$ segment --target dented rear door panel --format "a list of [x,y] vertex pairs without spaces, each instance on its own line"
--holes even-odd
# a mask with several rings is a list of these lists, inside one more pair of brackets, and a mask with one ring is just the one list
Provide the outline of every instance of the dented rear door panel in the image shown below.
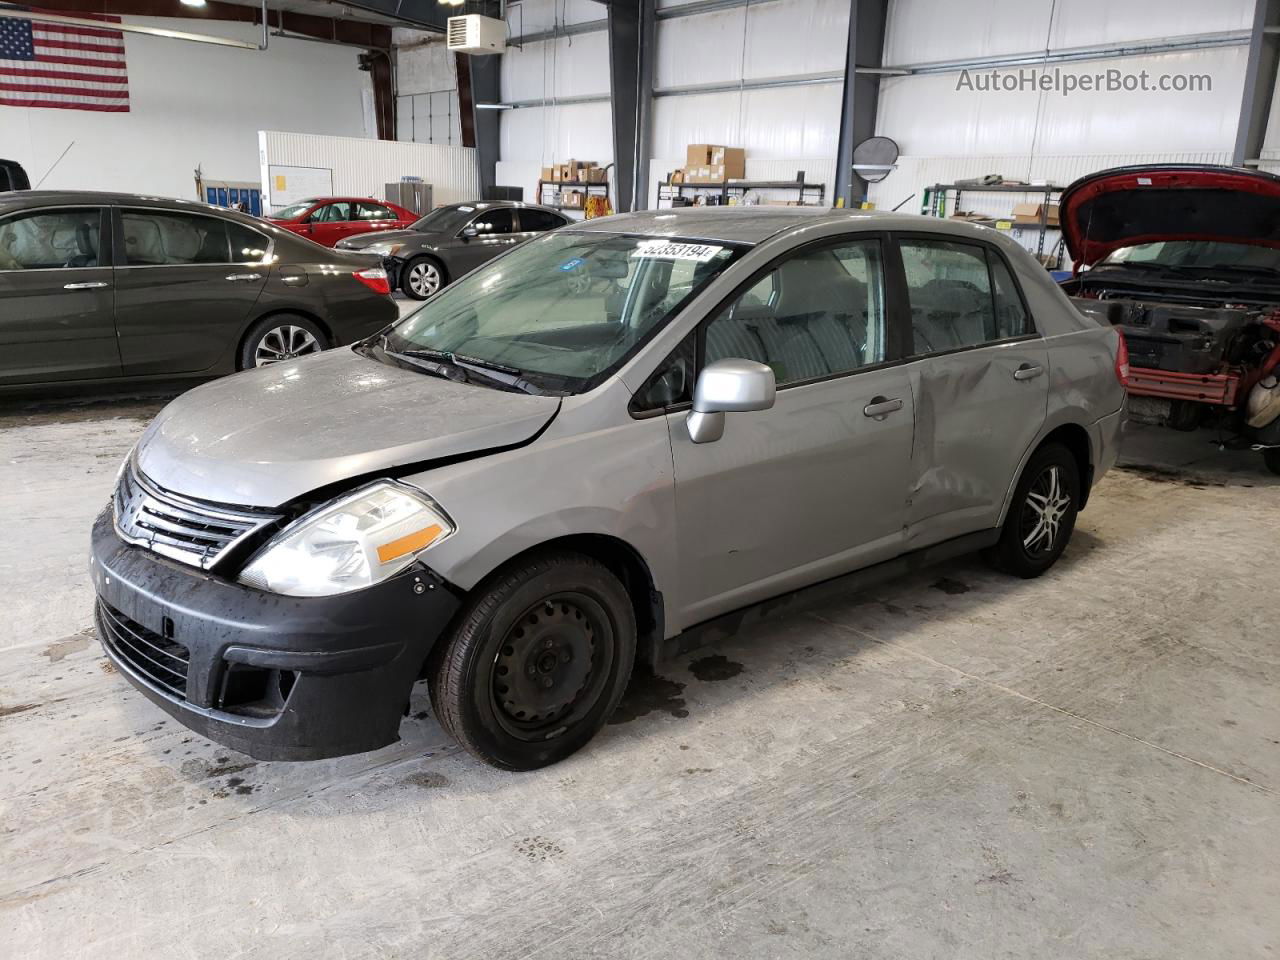
[[[1050,378],[1048,355],[1044,340],[1037,336],[922,358],[907,365],[916,409],[916,426],[906,513],[907,550],[997,525],[1007,491],[1023,457],[1040,432],[1045,420]],[[1015,372],[1037,368],[1041,371],[1026,379],[1015,378]]]

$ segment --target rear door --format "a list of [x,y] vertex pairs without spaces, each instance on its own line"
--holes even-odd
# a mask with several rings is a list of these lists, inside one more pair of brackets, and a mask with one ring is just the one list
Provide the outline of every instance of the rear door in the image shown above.
[[0,384],[12,384],[117,377],[122,372],[113,314],[113,273],[110,254],[111,234],[108,208],[95,206],[70,206],[24,211],[0,218]]
[[269,238],[243,225],[212,216],[154,208],[116,208],[116,319],[124,374],[131,376],[190,373],[208,370],[232,355],[247,316],[262,292],[269,270]]
[[384,204],[372,200],[355,203],[354,219],[346,236],[375,231],[393,230],[399,227],[401,223],[393,209]]
[[524,238],[517,234],[512,208],[497,208],[480,213],[468,225],[476,230],[476,236],[470,236],[460,233],[452,258],[455,264],[460,264],[462,269],[454,271],[458,275],[467,272],[519,243]]
[[900,279],[911,314],[911,353],[915,360],[908,366],[916,408],[916,434],[912,460],[912,478],[906,518],[908,547],[912,549],[994,526],[1020,461],[1045,421],[1049,384],[1047,351],[1002,253],[993,246],[932,235],[898,235]]

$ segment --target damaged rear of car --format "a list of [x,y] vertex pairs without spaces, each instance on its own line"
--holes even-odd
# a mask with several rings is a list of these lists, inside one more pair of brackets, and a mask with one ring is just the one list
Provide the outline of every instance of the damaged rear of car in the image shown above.
[[1280,203],[1280,177],[1245,169],[1204,165],[1157,165],[1114,168],[1079,179],[1064,192],[1060,208],[1065,246],[1076,266],[1074,276],[1062,284],[1079,309],[1120,329],[1126,342],[1130,361],[1127,390],[1140,400],[1133,410],[1154,415],[1175,428],[1190,430],[1211,419],[1235,433],[1234,443],[1261,451],[1271,472],[1280,473]]

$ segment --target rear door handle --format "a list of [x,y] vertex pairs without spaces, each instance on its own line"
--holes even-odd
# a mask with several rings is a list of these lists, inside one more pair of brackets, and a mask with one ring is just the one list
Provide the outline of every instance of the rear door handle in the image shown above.
[[224,279],[234,282],[247,282],[261,279],[261,275],[254,273],[245,273],[243,274],[235,274],[229,275]]
[[76,290],[99,289],[105,288],[109,286],[108,282],[98,281],[93,282],[77,282],[64,284],[63,290]]
[[864,416],[875,419],[882,419],[889,414],[902,409],[904,404],[902,400],[897,398],[890,399],[878,395],[867,405],[863,409]]
[[1022,381],[1033,379],[1043,373],[1043,368],[1041,365],[1025,363],[1014,371],[1013,376],[1015,380]]

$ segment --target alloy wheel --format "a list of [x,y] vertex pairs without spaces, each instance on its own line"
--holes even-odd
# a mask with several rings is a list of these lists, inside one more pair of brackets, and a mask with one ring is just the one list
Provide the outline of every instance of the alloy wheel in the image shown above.
[[302,355],[319,352],[321,348],[315,336],[303,327],[291,325],[283,325],[269,329],[260,339],[254,351],[254,365],[258,367],[293,359]]
[[1019,532],[1023,547],[1029,556],[1041,557],[1050,553],[1057,546],[1062,520],[1071,507],[1071,495],[1062,482],[1061,468],[1057,465],[1048,465],[1031,485],[1024,501]]
[[412,266],[408,272],[408,281],[411,291],[416,295],[424,298],[432,295],[440,290],[441,282],[441,275],[437,266],[429,261],[420,261]]

